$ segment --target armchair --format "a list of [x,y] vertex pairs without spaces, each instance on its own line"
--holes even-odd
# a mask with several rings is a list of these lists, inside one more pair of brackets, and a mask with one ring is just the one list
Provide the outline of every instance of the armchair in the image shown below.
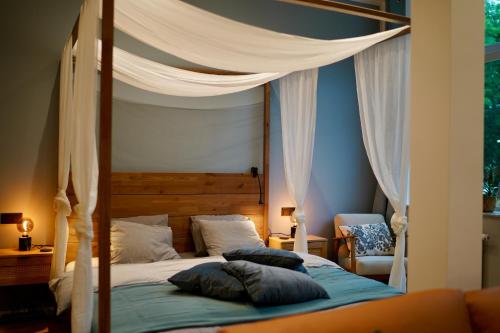
[[[338,226],[346,225],[350,226],[355,225],[381,223],[385,223],[384,217],[379,214],[339,214],[335,216],[334,223],[335,237],[333,241],[335,261],[345,269],[353,273],[375,279],[384,281],[388,280],[393,261],[393,255],[383,256],[363,256],[357,257],[355,249],[356,236],[344,236]],[[350,245],[351,251],[348,250],[347,242]]]

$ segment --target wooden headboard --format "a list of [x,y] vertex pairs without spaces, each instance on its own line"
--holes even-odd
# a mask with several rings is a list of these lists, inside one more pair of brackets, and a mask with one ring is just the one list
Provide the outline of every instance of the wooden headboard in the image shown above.
[[[233,173],[112,173],[112,217],[123,217],[144,215],[169,214],[169,224],[173,231],[174,247],[179,252],[186,252],[194,250],[190,229],[190,216],[206,214],[240,214],[248,216],[255,222],[257,231],[263,239],[267,241],[268,227],[265,217],[265,206],[259,204],[259,191],[258,180],[249,174]],[[72,224],[75,216],[69,216],[70,232],[67,249],[66,262],[75,260],[78,243]],[[93,256],[98,257],[98,217],[96,213],[93,218],[94,222]],[[73,205],[76,201],[71,186],[67,192]],[[268,198],[265,186],[267,182],[263,181],[262,189],[264,198]]]

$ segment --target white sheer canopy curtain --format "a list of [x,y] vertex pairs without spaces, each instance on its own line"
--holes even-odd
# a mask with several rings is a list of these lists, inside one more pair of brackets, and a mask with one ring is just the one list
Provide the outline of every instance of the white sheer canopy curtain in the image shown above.
[[59,137],[58,160],[58,186],[57,193],[54,199],[54,208],[56,212],[55,223],[54,250],[54,254],[52,258],[51,271],[50,275],[51,279],[56,278],[62,275],[64,271],[68,233],[68,223],[67,218],[71,213],[71,206],[66,194],[69,179],[70,163],[70,156],[73,133],[72,127],[73,121],[73,106],[72,102],[73,98],[73,73],[72,50],[72,36],[70,36],[66,43],[62,53],[60,68],[60,86],[59,109]]
[[72,306],[71,317],[72,333],[85,333],[90,332],[93,309],[93,291],[91,258],[92,254],[91,241],[93,237],[92,220],[92,214],[96,206],[98,173],[96,142],[96,95],[97,73],[97,28],[100,0],[85,0],[80,11],[78,47],[76,57],[74,92],[74,121],[71,129],[74,133],[74,144],[72,154],[72,180],[78,203],[76,207],[76,219],[74,225],[79,243],[77,252],[75,268],[73,275]]
[[[238,92],[256,87],[260,85],[288,74],[289,73],[265,73],[234,75],[220,75],[200,73],[187,70],[180,69],[156,62],[133,54],[116,47],[114,47],[113,54],[113,77],[119,80],[137,88],[157,93],[178,96],[195,97],[210,96],[214,96]],[[98,60],[100,63],[100,52],[98,52]]]
[[115,27],[138,40],[165,52],[194,63],[214,68],[245,73],[284,73],[314,68],[333,63],[349,57],[408,28],[407,26],[365,36],[336,40],[322,40],[281,33],[249,25],[220,16],[178,0],[150,0],[146,1],[128,0],[115,0]]
[[369,160],[377,180],[388,199],[396,211],[391,219],[391,225],[396,235],[396,243],[394,259],[390,277],[389,285],[406,293],[405,250],[405,235],[407,227],[406,207],[408,199],[409,175],[409,54],[410,41],[409,36],[404,36],[381,43],[355,55],[355,66],[358,98],[363,139]]
[[306,223],[306,217],[304,211],[304,203],[310,179],[312,163],[316,122],[316,99],[318,68],[309,70],[294,72],[280,79],[280,99],[282,134],[285,177],[288,191],[295,205],[293,217],[297,224],[294,246],[294,251],[308,253]]

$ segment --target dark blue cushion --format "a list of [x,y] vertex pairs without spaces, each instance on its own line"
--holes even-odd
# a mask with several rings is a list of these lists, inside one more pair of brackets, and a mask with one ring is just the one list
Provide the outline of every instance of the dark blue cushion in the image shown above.
[[290,269],[304,273],[308,273],[303,264],[303,259],[295,253],[289,251],[262,247],[257,248],[244,248],[235,250],[228,252],[222,254],[227,261],[244,260],[264,265],[280,267]]
[[252,302],[257,305],[278,305],[298,303],[320,298],[329,298],[328,293],[308,275],[302,273],[289,270],[284,268],[257,264],[249,261],[238,260],[225,263],[222,266],[224,270],[238,279],[244,286]]
[[247,297],[246,291],[242,283],[237,279],[222,269],[222,263],[218,262],[211,262],[195,266],[190,269],[181,271],[167,280],[181,289],[188,292],[200,294],[204,296],[222,299],[225,300],[240,300]]

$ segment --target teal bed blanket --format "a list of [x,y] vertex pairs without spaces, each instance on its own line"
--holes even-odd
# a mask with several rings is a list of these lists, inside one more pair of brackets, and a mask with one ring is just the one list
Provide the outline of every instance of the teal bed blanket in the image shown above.
[[[152,332],[191,327],[209,327],[248,322],[328,309],[359,302],[390,297],[400,295],[400,292],[382,283],[368,279],[332,267],[308,268],[308,270],[313,279],[323,286],[330,296],[330,299],[320,299],[297,304],[262,307],[257,307],[247,302],[233,302],[223,301],[182,292],[175,286],[167,282],[160,284],[147,284],[124,286],[113,288],[111,292],[111,318],[112,332],[126,333],[131,332]],[[97,318],[97,292],[94,298],[94,311],[92,331],[97,332],[98,325]]]

